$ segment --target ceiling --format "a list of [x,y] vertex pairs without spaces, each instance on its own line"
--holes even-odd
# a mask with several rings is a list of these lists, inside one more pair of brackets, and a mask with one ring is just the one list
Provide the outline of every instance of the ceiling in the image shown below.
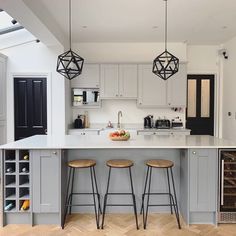
[[[72,0],[72,18],[73,42],[162,42],[164,39],[164,0]],[[189,44],[220,44],[235,36],[236,36],[236,0],[168,0],[168,41],[175,42],[186,42]],[[36,14],[39,19],[48,19],[55,24],[58,30],[61,30],[64,35],[68,35],[68,0],[23,0],[26,5]],[[49,17],[45,18],[46,14]]]

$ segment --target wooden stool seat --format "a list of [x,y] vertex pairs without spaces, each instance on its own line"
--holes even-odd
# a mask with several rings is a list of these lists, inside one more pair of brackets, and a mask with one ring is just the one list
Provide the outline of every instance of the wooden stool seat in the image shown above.
[[158,168],[169,168],[174,166],[174,163],[172,161],[168,160],[156,159],[152,159],[154,160],[150,160],[146,161],[146,165],[151,167]]
[[68,166],[74,168],[86,168],[91,167],[96,165],[96,161],[95,160],[87,159],[81,159],[79,160],[75,160],[68,162]]
[[133,166],[134,162],[133,164],[133,161],[124,159],[116,159],[118,160],[112,159],[114,160],[108,160],[106,163],[107,166],[115,168],[127,168]]

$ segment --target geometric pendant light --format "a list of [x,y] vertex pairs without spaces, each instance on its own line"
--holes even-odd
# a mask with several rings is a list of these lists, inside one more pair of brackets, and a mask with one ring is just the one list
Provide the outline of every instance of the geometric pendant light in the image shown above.
[[162,79],[165,80],[166,80],[179,71],[179,59],[169,52],[167,50],[167,0],[163,0],[165,1],[165,51],[156,57],[153,62],[153,67],[152,72]]
[[82,72],[84,61],[85,60],[76,53],[71,50],[71,0],[69,0],[69,37],[70,49],[67,51],[63,53],[58,56],[57,65],[56,71],[63,75],[65,77],[70,80],[80,75]]

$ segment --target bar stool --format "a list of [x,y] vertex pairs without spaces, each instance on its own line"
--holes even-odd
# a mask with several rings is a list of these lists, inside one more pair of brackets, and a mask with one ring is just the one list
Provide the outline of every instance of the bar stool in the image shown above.
[[[94,206],[94,207],[97,229],[99,229],[100,214],[102,214],[101,210],[100,199],[100,195],[98,192],[97,182],[96,177],[95,168],[96,162],[95,160],[85,159],[81,159],[79,160],[75,160],[68,162],[69,172],[69,178],[67,186],[66,197],[65,207],[63,225],[62,224],[62,229],[64,229],[65,222],[67,213],[68,211],[68,206],[69,208],[69,214],[71,214],[71,210],[72,206]],[[74,184],[74,180],[75,170],[78,170],[83,168],[89,168],[90,170],[91,183],[92,193],[75,193],[73,192]],[[92,195],[93,197],[93,204],[72,204],[72,201],[73,195]],[[97,208],[96,200],[95,196],[97,196],[98,207]],[[69,193],[70,181],[71,185],[70,194]],[[72,181],[71,183],[71,179],[72,177]]]
[[[175,214],[179,229],[181,229],[177,200],[175,186],[173,175],[172,168],[175,164],[171,161],[167,160],[147,160],[146,163],[147,169],[145,181],[144,191],[142,195],[142,203],[140,215],[141,214],[143,213],[143,219],[144,229],[146,229],[148,213],[148,209],[150,205],[150,207],[159,206],[170,206],[171,212],[172,215],[173,213],[172,207],[174,207]],[[167,175],[168,184],[168,188],[169,192],[167,193],[154,193],[150,192],[151,187],[152,173],[152,168],[162,168],[166,169]],[[162,204],[154,205],[149,204],[149,201],[150,195],[169,195],[169,198],[170,204]],[[171,192],[169,174],[169,168],[171,174],[172,184],[174,196],[174,198]],[[146,211],[145,213],[144,204],[145,198],[147,195],[147,200]],[[146,192],[147,185],[148,183],[148,192]]]
[[[102,224],[101,228],[103,229],[104,228],[104,224],[106,209],[107,206],[133,206],[136,223],[136,228],[139,229],[138,222],[137,214],[136,201],[134,191],[133,183],[132,179],[131,168],[134,164],[131,160],[118,159],[120,160],[110,160],[106,162],[106,164],[109,168],[109,171],[107,185],[106,193],[104,197],[103,216],[102,220]],[[131,193],[111,193],[109,192],[109,188],[111,173],[111,169],[113,168],[122,168],[127,169],[128,167],[129,172],[131,189]],[[107,204],[107,199],[109,195],[130,195],[132,196],[133,204]]]

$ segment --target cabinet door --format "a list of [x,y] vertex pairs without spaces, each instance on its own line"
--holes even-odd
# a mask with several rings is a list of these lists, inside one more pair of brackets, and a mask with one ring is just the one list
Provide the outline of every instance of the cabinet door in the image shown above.
[[71,87],[74,88],[98,88],[99,86],[99,64],[84,64],[82,74],[78,77],[72,80],[71,83]]
[[0,145],[1,145],[6,143],[6,121],[0,121]]
[[33,187],[32,185],[33,193],[33,212],[40,213],[55,212],[59,212],[60,187],[59,186],[60,182],[59,177],[60,179],[60,151],[56,150],[33,150],[32,167],[32,179]]
[[6,120],[6,58],[0,54],[0,120]]
[[121,64],[123,65],[119,65],[119,95],[120,97],[129,98],[137,98],[137,77],[137,65]]
[[189,149],[190,165],[190,173],[189,171],[190,179],[190,211],[195,212],[201,211],[206,212],[212,212],[216,211],[217,183],[217,149]]
[[101,67],[100,89],[100,94],[101,98],[118,98],[119,94],[119,68],[117,64],[102,64]]
[[167,102],[167,82],[161,79],[152,73],[152,65],[139,65],[138,71],[139,75],[138,92],[139,90],[138,99],[138,105],[141,106],[157,107],[161,106],[162,107],[166,106]]
[[168,106],[175,107],[181,107],[186,106],[187,87],[187,78],[186,65],[184,64],[180,64],[179,71],[174,75],[167,80],[167,95],[168,93],[167,100]]

